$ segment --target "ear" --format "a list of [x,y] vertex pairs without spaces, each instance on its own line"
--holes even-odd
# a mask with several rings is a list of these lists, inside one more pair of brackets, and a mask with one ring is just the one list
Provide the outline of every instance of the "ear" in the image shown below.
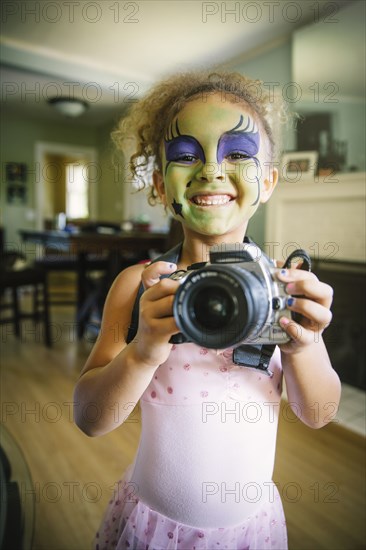
[[163,177],[160,171],[156,170],[155,170],[152,175],[154,187],[163,205],[166,206],[167,203],[165,190],[165,186],[164,182]]
[[266,203],[271,196],[277,184],[278,180],[278,170],[274,166],[270,167],[268,176],[263,180],[262,185],[260,201],[262,203]]

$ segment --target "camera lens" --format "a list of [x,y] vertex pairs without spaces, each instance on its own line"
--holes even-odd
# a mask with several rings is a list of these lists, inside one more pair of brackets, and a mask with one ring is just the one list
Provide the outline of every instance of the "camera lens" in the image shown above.
[[235,305],[232,297],[225,288],[208,286],[200,291],[196,296],[192,304],[192,308],[194,316],[200,325],[210,330],[221,329],[227,326],[231,321],[235,309]]
[[248,271],[231,265],[209,265],[204,268],[190,272],[178,289],[174,300],[173,311],[178,327],[187,341],[217,349],[233,346],[247,338],[261,326],[265,319],[268,307],[268,301],[265,288],[257,277]]
[[217,349],[233,346],[249,338],[260,329],[266,318],[268,307],[268,300],[265,289],[258,277],[247,270],[230,265],[210,265],[188,274],[183,283],[178,289],[174,299],[173,312],[179,329],[187,341]]

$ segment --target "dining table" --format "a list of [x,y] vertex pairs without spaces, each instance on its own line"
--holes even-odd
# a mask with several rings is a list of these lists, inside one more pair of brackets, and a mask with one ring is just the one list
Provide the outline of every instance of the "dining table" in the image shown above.
[[[35,254],[37,265],[44,265],[49,257],[48,269],[56,268],[56,262],[73,265],[77,275],[77,300],[76,313],[77,333],[79,338],[83,337],[88,321],[93,301],[93,297],[97,296],[100,289],[96,288],[92,297],[88,288],[88,272],[92,264],[101,260],[105,266],[107,280],[111,283],[123,266],[150,259],[150,254],[152,250],[159,253],[166,251],[168,233],[159,231],[117,231],[110,228],[100,228],[100,230],[71,232],[66,230],[43,230],[21,229],[19,233],[22,241],[26,247],[25,252]],[[41,252],[29,251],[29,244],[36,245]]]

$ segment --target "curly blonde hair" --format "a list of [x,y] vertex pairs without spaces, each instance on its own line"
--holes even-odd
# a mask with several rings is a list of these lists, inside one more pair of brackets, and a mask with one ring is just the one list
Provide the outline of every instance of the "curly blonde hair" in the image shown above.
[[200,96],[204,98],[207,94],[220,93],[223,101],[240,102],[246,103],[253,115],[257,120],[268,138],[269,150],[271,161],[275,155],[275,142],[272,127],[274,123],[274,115],[280,121],[286,119],[284,104],[270,96],[260,80],[254,80],[236,72],[197,72],[193,71],[173,75],[155,85],[143,98],[133,105],[128,114],[120,120],[116,128],[112,133],[113,142],[119,151],[123,152],[127,141],[134,140],[136,145],[134,153],[130,156],[129,165],[133,178],[138,184],[139,189],[151,186],[149,202],[155,205],[157,197],[154,187],[151,185],[152,173],[155,169],[161,171],[162,167],[161,154],[161,146],[165,134],[170,123],[181,109],[190,101]]

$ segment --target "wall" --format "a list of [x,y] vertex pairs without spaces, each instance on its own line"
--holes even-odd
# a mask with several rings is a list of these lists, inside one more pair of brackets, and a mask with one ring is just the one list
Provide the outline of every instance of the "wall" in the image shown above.
[[[3,112],[1,123],[1,142],[0,146],[2,162],[2,169],[0,202],[1,222],[6,231],[5,241],[10,242],[19,242],[17,231],[22,228],[29,229],[35,226],[34,214],[35,198],[35,180],[41,176],[35,162],[34,153],[35,143],[39,141],[91,146],[96,146],[96,130],[83,127],[74,123],[61,122],[57,124],[44,120],[20,117],[15,114]],[[8,204],[6,198],[5,166],[7,162],[21,162],[26,164],[28,169],[27,186],[28,191],[26,204]]]
[[121,166],[116,165],[113,160],[114,154],[114,146],[110,136],[111,132],[114,127],[114,122],[109,122],[97,129],[97,144],[99,155],[99,160],[100,176],[98,184],[98,219],[108,221],[123,222],[123,183],[120,176],[121,170]]
[[240,72],[251,78],[263,80],[263,82],[278,82],[281,86],[291,81],[291,37],[289,37],[271,49],[270,49],[265,52],[240,63],[240,61],[230,67]]

